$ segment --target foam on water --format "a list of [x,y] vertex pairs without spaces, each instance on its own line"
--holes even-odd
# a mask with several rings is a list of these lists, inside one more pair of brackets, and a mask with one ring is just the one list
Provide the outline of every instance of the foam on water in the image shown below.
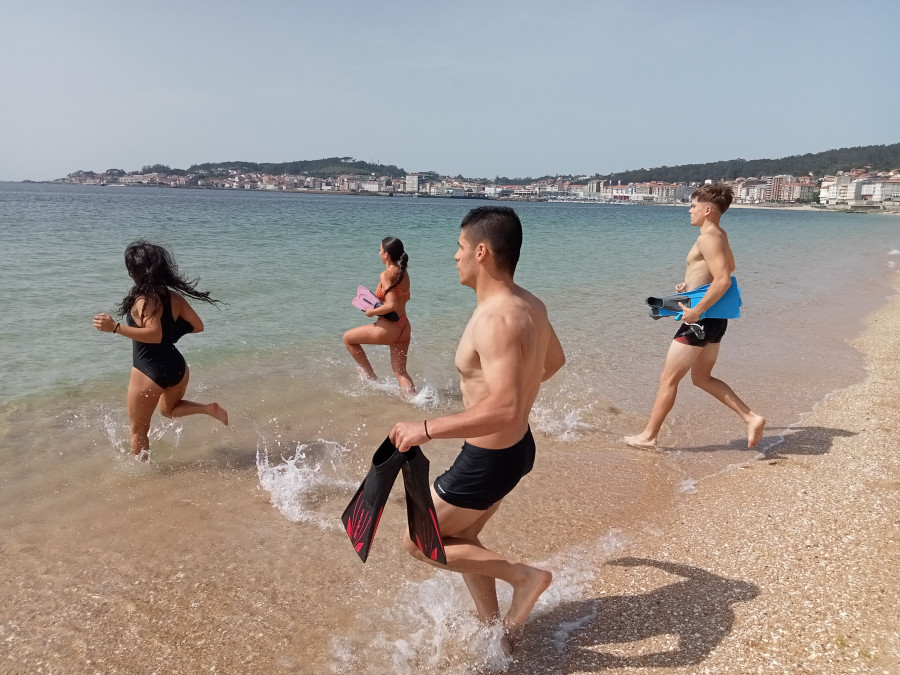
[[[96,429],[98,425],[111,448],[121,454],[131,455],[130,442],[130,433],[125,408],[124,401],[120,402],[100,404],[97,410],[86,413],[72,413],[69,422],[70,429]],[[184,426],[180,419],[167,419],[154,415],[148,436],[152,446],[167,436],[173,450],[178,448],[181,442]],[[151,458],[153,453],[151,447]]]
[[[330,646],[333,659],[332,671],[336,673],[395,673],[399,675],[440,671],[448,675],[462,675],[475,672],[505,672],[514,661],[503,652],[501,641],[504,635],[502,623],[482,624],[473,613],[472,602],[461,575],[438,571],[433,577],[420,582],[405,582],[389,603],[360,609],[357,620],[365,629],[358,632],[364,637],[355,643],[346,637],[334,638]],[[537,618],[565,603],[581,600],[590,592],[590,584],[601,564],[624,547],[626,541],[619,529],[611,529],[606,535],[591,543],[563,551],[533,565],[551,570],[554,575],[553,584],[540,596],[531,616]],[[569,637],[586,619],[566,630],[563,626],[553,637],[558,650],[562,651]],[[508,606],[512,595],[510,585],[498,583],[498,597],[501,608]],[[383,626],[381,631],[372,630],[372,626]]]
[[102,415],[101,422],[106,436],[111,446],[122,453],[127,452],[129,443],[128,438],[120,438],[118,434],[118,426],[111,413],[106,413]]
[[535,429],[558,440],[567,442],[572,441],[595,429],[595,426],[582,420],[582,415],[592,410],[593,406],[589,404],[576,408],[562,400],[552,400],[548,403],[542,402],[536,403],[532,410],[530,420]]
[[315,493],[324,488],[338,488],[342,490],[355,486],[352,482],[339,478],[341,459],[349,450],[338,443],[321,439],[311,444],[297,443],[291,457],[285,458],[282,454],[280,463],[272,465],[269,460],[269,450],[266,440],[260,435],[257,445],[256,459],[257,471],[260,487],[269,492],[271,502],[289,521],[310,523],[323,530],[340,529],[332,517],[323,515],[315,510]]
[[691,478],[686,478],[681,481],[679,488],[680,492],[688,494],[695,494],[697,491],[697,487],[698,483],[697,479]]
[[433,385],[426,383],[420,386],[416,394],[412,397],[408,397],[393,377],[384,377],[373,381],[361,376],[349,386],[338,387],[338,391],[349,398],[363,398],[374,394],[384,395],[402,400],[422,410],[435,410],[443,404],[443,398],[438,389]]

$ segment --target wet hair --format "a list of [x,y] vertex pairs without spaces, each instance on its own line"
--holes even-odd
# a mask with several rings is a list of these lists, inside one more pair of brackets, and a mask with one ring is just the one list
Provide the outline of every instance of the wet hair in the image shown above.
[[130,312],[139,297],[145,297],[146,301],[142,311],[141,319],[155,311],[155,303],[162,301],[161,289],[174,290],[192,298],[216,305],[220,302],[211,298],[209,292],[201,292],[195,288],[200,279],[188,280],[180,274],[173,257],[164,247],[143,240],[139,240],[130,244],[125,251],[125,266],[135,283],[119,306],[119,312],[123,316]]
[[700,202],[712,204],[718,209],[720,214],[724,214],[732,203],[733,199],[733,192],[732,188],[724,183],[718,183],[706,184],[692,193],[692,198]]
[[409,259],[408,254],[405,252],[403,242],[398,238],[389,236],[384,238],[381,243],[382,248],[388,255],[391,261],[397,264],[401,273],[398,276],[384,292],[385,294],[390,290],[401,282],[405,274]]
[[520,219],[512,208],[504,206],[482,206],[470,210],[463,219],[460,228],[466,232],[468,240],[474,245],[485,243],[492,252],[498,268],[512,275],[519,259],[523,236]]

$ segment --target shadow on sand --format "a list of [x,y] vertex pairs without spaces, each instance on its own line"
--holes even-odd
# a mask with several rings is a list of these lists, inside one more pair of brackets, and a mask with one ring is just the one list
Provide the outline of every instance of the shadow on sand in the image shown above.
[[563,603],[548,613],[536,617],[516,651],[516,661],[509,673],[568,673],[581,671],[594,672],[617,668],[682,667],[701,663],[731,631],[734,621],[733,604],[753,599],[759,592],[758,587],[747,582],[722,577],[699,568],[663,561],[627,557],[611,561],[607,564],[628,567],[652,567],[683,578],[646,593],[600,597],[582,601]]
[[764,453],[767,459],[775,459],[789,455],[821,455],[830,452],[835,438],[856,436],[857,432],[816,426],[794,426],[766,429],[777,433],[764,436],[756,448],[750,449],[746,448],[747,438],[738,438],[724,444],[677,448],[679,451],[687,453],[701,453],[727,450],[744,451],[750,453],[759,451]]

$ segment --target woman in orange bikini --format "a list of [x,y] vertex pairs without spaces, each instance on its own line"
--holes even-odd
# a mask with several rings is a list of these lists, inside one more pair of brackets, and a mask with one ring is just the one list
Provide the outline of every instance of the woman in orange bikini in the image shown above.
[[408,256],[401,241],[394,237],[386,237],[381,243],[379,255],[386,268],[380,275],[380,281],[375,294],[383,304],[376,308],[365,310],[366,316],[378,318],[375,323],[355,328],[346,332],[343,337],[344,344],[361,369],[361,374],[371,380],[377,380],[376,375],[361,345],[368,344],[389,345],[393,371],[401,388],[408,394],[416,394],[415,386],[406,369],[411,330],[406,313],[406,305],[410,297],[410,280],[407,272]]

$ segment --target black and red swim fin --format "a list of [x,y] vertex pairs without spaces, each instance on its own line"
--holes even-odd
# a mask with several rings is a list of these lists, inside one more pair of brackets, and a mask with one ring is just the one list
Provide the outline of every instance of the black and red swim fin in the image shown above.
[[407,503],[407,513],[410,538],[430,559],[447,564],[429,484],[429,462],[418,446],[414,446],[406,453],[400,453],[389,439],[385,440],[374,454],[369,472],[343,513],[342,521],[353,546],[364,563],[366,560],[385,505],[397,476],[402,467]]
[[419,549],[430,559],[446,565],[446,557],[430,488],[429,473],[429,462],[419,446],[414,446],[406,453],[406,460],[402,467],[407,506],[409,536]]
[[342,514],[342,521],[353,545],[360,558],[365,563],[385,505],[397,476],[404,462],[404,457],[389,440],[385,440],[374,454],[370,469],[355,495]]

